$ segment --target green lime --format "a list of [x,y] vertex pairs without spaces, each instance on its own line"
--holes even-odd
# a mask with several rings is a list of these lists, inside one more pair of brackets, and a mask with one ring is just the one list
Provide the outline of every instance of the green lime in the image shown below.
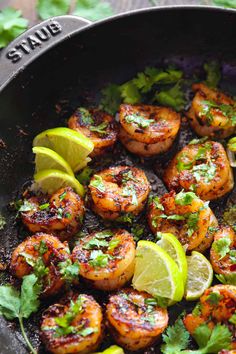
[[37,146],[32,149],[33,153],[35,153],[35,167],[36,165],[35,171],[38,172],[47,169],[54,169],[62,171],[72,176],[74,176],[74,174],[71,168],[67,162],[58,154],[54,151],[48,148],[42,147]]
[[116,345],[113,345],[111,346],[103,351],[104,352],[93,353],[96,354],[124,354],[124,350],[120,347]]
[[177,264],[181,273],[183,281],[184,286],[185,286],[187,279],[187,261],[184,249],[179,241],[173,234],[169,233],[160,233],[161,235],[161,239],[156,244],[166,251],[169,255]]
[[206,289],[210,287],[213,279],[213,271],[212,267],[210,263],[205,256],[198,252],[193,251],[191,256],[187,256],[188,272],[186,288],[185,294],[186,300],[190,301],[197,300],[203,294]]
[[34,187],[36,190],[40,190],[45,193],[51,194],[55,192],[62,187],[70,186],[74,189],[76,193],[83,197],[84,193],[84,189],[83,187],[76,178],[64,172],[57,170],[50,169],[48,170],[43,170],[39,172],[34,175]]
[[94,147],[92,141],[81,133],[68,128],[63,127],[59,127],[44,131],[35,137],[33,142],[33,146],[39,146],[48,148],[53,150],[65,159],[70,166],[74,172],[85,166],[84,162],[88,156],[92,151]]
[[132,282],[133,287],[140,291],[145,291],[156,297],[158,296],[167,298],[171,300],[178,301],[182,299],[184,291],[182,276],[177,265],[173,259],[169,256],[167,252],[153,242],[140,240],[138,244],[136,252],[136,258],[134,276]]

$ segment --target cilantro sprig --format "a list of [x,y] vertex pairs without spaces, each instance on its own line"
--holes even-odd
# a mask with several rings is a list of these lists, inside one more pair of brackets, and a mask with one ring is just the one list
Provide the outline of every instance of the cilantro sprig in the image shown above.
[[0,11],[0,48],[4,47],[14,39],[26,30],[28,25],[28,20],[22,17],[22,15],[21,11],[15,9],[10,7],[8,7]]
[[31,274],[24,277],[21,287],[21,291],[16,290],[13,286],[7,285],[0,286],[0,315],[4,316],[8,320],[18,319],[23,336],[28,347],[33,354],[37,354],[36,350],[34,349],[27,336],[24,326],[23,319],[29,319],[30,315],[38,310],[40,304],[39,299],[39,295],[41,291],[41,286],[38,282],[38,279],[35,274]]
[[203,324],[197,327],[193,335],[194,340],[198,343],[199,349],[195,350],[186,350],[189,344],[190,338],[190,334],[186,329],[183,323],[182,319],[178,319],[173,326],[169,326],[166,331],[162,336],[164,344],[161,347],[162,354],[216,354],[223,349],[229,349],[232,338],[231,339],[232,334],[231,333],[226,325],[222,325],[218,323],[213,329],[210,329],[207,324]]

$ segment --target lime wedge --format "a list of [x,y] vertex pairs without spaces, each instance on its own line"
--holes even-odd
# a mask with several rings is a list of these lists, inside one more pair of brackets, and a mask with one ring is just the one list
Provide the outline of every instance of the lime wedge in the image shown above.
[[169,233],[161,233],[161,239],[156,244],[166,251],[169,255],[177,264],[182,276],[184,286],[185,286],[187,279],[187,261],[184,249],[179,241],[173,234]]
[[57,170],[50,169],[48,170],[43,170],[39,172],[34,175],[34,179],[35,183],[33,184],[33,188],[37,190],[40,190],[45,193],[51,194],[53,193],[62,187],[70,186],[74,189],[76,193],[83,197],[84,193],[84,189],[83,187],[76,178],[61,171]]
[[124,354],[124,350],[120,347],[116,345],[113,345],[111,346],[103,351],[104,352],[98,352],[93,354]]
[[210,263],[205,256],[198,252],[193,251],[191,256],[187,256],[188,272],[187,281],[185,294],[186,300],[190,301],[197,300],[203,294],[206,289],[210,287],[213,279],[213,272],[212,267]]
[[182,299],[184,291],[182,276],[175,261],[160,247],[154,243],[149,241],[142,241],[144,240],[138,242],[136,253],[136,258],[134,276],[132,282],[134,288],[140,291],[145,291],[156,297],[158,296],[167,298],[171,300],[178,301]]
[[47,169],[54,169],[62,171],[72,176],[74,176],[74,174],[71,168],[67,162],[58,154],[54,151],[48,148],[42,147],[37,147],[39,146],[32,148],[32,152],[36,154],[35,159],[35,171],[38,172]]
[[77,171],[84,166],[84,161],[92,151],[94,147],[92,141],[81,133],[68,128],[63,127],[59,127],[44,131],[35,137],[33,142],[33,146],[39,146],[48,148],[53,150],[65,159],[75,173]]

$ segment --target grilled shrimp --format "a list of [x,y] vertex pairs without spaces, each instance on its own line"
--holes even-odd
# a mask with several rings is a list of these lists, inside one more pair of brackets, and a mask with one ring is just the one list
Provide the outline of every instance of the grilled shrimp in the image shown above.
[[75,193],[70,187],[60,189],[50,197],[39,197],[33,196],[26,200],[25,204],[27,208],[22,209],[26,211],[21,211],[22,222],[25,224],[29,231],[33,233],[40,232],[46,232],[57,236],[62,240],[67,239],[78,231],[82,223],[83,216],[85,211],[84,203],[80,196]]
[[123,145],[131,152],[143,157],[150,157],[167,151],[171,146],[180,128],[180,115],[170,108],[147,105],[136,105],[134,106],[126,104],[122,104],[120,107],[120,128],[119,137]]
[[10,266],[11,271],[16,277],[21,278],[33,272],[38,276],[39,280],[43,284],[42,295],[45,296],[50,296],[59,292],[65,282],[63,272],[64,265],[71,263],[68,245],[61,242],[54,236],[45,234],[39,234],[29,237],[16,247],[12,254]]
[[226,275],[226,276],[235,272],[236,275],[236,235],[234,231],[228,226],[224,226],[217,231],[214,236],[214,241],[211,248],[210,255],[210,260],[213,268],[216,273]]
[[236,102],[230,97],[217,90],[211,89],[202,83],[197,84],[193,84],[192,88],[195,93],[195,95],[192,102],[191,107],[187,113],[188,118],[190,119],[190,123],[192,127],[198,135],[202,136],[206,136],[220,138],[226,138],[234,133],[236,124],[235,120],[236,110]]
[[212,141],[208,141],[201,143],[191,143],[184,147],[174,158],[169,164],[164,174],[163,178],[169,190],[173,189],[177,191],[182,189],[189,190],[193,187],[197,195],[204,200],[213,200],[221,197],[233,189],[234,183],[233,174],[225,151],[223,147],[220,143]]
[[226,325],[232,333],[232,340],[231,349],[236,349],[236,340],[235,325],[230,322],[231,317],[235,314],[236,308],[236,286],[230,285],[215,285],[204,292],[200,299],[200,302],[197,306],[197,311],[193,311],[193,313],[185,316],[184,321],[185,326],[190,333],[193,334],[197,327],[202,324],[206,324],[212,329],[218,323]]
[[[84,294],[79,295],[74,293],[70,297],[60,303],[52,305],[44,312],[41,327],[41,337],[47,349],[51,352],[57,354],[67,354],[74,353],[81,354],[92,353],[97,349],[101,342],[103,329],[102,324],[102,311],[100,306],[91,296]],[[65,325],[66,322],[67,328]]]
[[129,213],[136,215],[140,213],[144,207],[146,201],[150,190],[150,185],[144,172],[138,168],[125,166],[116,166],[104,170],[94,175],[91,180],[89,186],[91,201],[91,206],[93,211],[105,219],[116,219],[124,213]]
[[115,121],[113,117],[107,113],[96,109],[87,109],[80,107],[75,112],[69,120],[68,123],[69,128],[73,129],[80,132],[90,139],[91,139],[94,145],[94,149],[90,155],[92,157],[94,157],[102,154],[113,147],[116,142],[117,138],[117,129]]
[[145,292],[139,292],[133,289],[123,289],[115,295],[110,296],[109,302],[106,308],[106,323],[115,341],[128,350],[134,351],[141,350],[153,344],[159,338],[160,334],[164,331],[168,324],[168,314],[166,309],[158,307],[155,300],[150,295]]
[[211,209],[201,200],[195,195],[191,193],[189,194],[195,196],[187,202],[189,193],[180,192],[178,195],[173,190],[169,193],[164,195],[160,198],[156,197],[153,198],[149,205],[148,216],[148,223],[153,233],[160,232],[169,232],[173,234],[178,238],[182,245],[187,245],[188,250],[198,249],[198,251],[204,252],[210,245],[213,239],[213,234],[209,232],[209,228],[217,226],[217,221]]
[[134,270],[135,256],[135,244],[132,235],[125,230],[120,229],[115,231],[105,230],[101,232],[95,232],[81,239],[79,245],[74,248],[72,255],[73,261],[78,262],[80,266],[80,275],[91,285],[101,290],[107,290],[109,291],[121,288],[125,284],[132,278]]

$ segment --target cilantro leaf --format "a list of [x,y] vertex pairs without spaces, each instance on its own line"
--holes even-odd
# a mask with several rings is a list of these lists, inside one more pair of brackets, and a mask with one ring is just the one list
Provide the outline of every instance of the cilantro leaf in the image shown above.
[[215,291],[213,291],[213,293],[212,291],[208,297],[207,297],[206,301],[210,303],[212,305],[218,305],[219,301],[221,298],[221,296],[219,292]]
[[141,95],[137,87],[133,82],[134,81],[129,81],[120,86],[121,96],[123,98],[123,102],[130,104],[135,104],[140,102],[141,100]]
[[226,7],[232,8],[236,8],[236,5],[235,0],[213,0],[213,3],[216,5]]
[[40,18],[44,20],[47,19],[51,17],[63,15],[68,13],[70,5],[70,0],[38,0],[37,5],[37,12]]
[[136,191],[133,185],[128,185],[123,188],[122,195],[125,197],[130,197],[130,196],[132,197],[131,202],[132,204],[137,206],[138,205],[138,201]]
[[95,174],[93,177],[95,178],[90,182],[90,185],[95,188],[101,192],[105,192],[105,186],[104,184],[101,176]]
[[86,166],[77,176],[76,174],[76,178],[81,184],[86,185],[89,183],[91,175],[93,174],[93,169],[92,169],[88,166]]
[[99,108],[104,110],[110,114],[113,115],[117,112],[122,101],[121,93],[119,85],[113,84],[109,84],[108,86],[104,88],[101,92],[102,96],[102,98],[100,102]]
[[96,21],[113,15],[113,10],[111,6],[107,1],[95,0],[77,0],[76,2],[76,6],[75,10],[73,14],[87,19],[92,21]]
[[213,242],[212,248],[216,251],[215,252],[219,254],[220,255],[220,259],[224,258],[230,251],[230,248],[231,242],[230,238],[224,237],[225,238],[221,238]]
[[132,123],[137,124],[140,128],[144,128],[144,129],[150,126],[150,124],[154,123],[156,121],[153,119],[149,119],[140,115],[136,114],[126,115],[125,119],[127,123]]
[[23,336],[30,350],[33,354],[37,354],[29,341],[24,328],[23,322],[23,318],[28,318],[32,313],[37,311],[39,306],[39,295],[41,291],[41,287],[38,283],[38,279],[33,273],[24,277],[21,287],[21,292],[17,291],[14,287],[5,285],[6,286],[0,286],[0,314],[12,321],[14,318],[18,318]]
[[[206,82],[205,80],[206,85],[212,88],[216,88],[218,86],[219,82],[221,79],[221,75],[220,66],[218,62],[213,60],[213,61],[206,63],[203,66],[206,73]],[[217,0],[214,1],[219,1],[220,0]]]
[[23,212],[32,211],[36,210],[36,206],[28,201],[26,198],[21,204],[18,209],[19,212]]
[[230,317],[229,322],[235,325],[236,325],[236,313],[235,313]]
[[21,15],[21,11],[15,9],[10,7],[8,7],[0,11],[0,48],[4,47],[14,39],[26,30],[28,25],[28,20],[24,19]]
[[91,252],[90,257],[89,264],[93,267],[103,268],[107,266],[109,261],[109,260],[113,258],[111,255],[103,253],[101,250],[95,250]]
[[161,349],[162,353],[165,354],[176,354],[180,352],[181,350],[186,349],[189,343],[190,336],[183,323],[182,319],[178,319],[173,326],[169,326],[165,332],[162,336],[163,342],[166,344],[162,344]]
[[163,90],[156,93],[154,97],[154,101],[156,101],[162,105],[164,106],[168,106],[174,109],[178,112],[184,109],[184,108],[186,104],[185,94],[181,87],[181,83],[177,82],[174,86],[167,90]]
[[191,204],[192,201],[197,198],[196,194],[192,192],[186,192],[182,191],[176,195],[175,199],[175,203],[178,205],[179,205],[183,206]]
[[133,234],[134,238],[135,242],[136,241],[140,240],[143,235],[144,231],[144,226],[139,224],[136,224],[132,226],[131,229],[131,233]]
[[232,273],[230,274],[225,275],[221,274],[215,274],[216,278],[223,284],[227,284],[236,285],[236,273]]
[[108,122],[102,122],[102,123],[96,126],[90,126],[90,130],[93,132],[95,132],[101,135],[107,134],[106,128],[108,127]]
[[59,269],[60,269],[60,273],[62,276],[62,278],[68,282],[72,282],[74,280],[78,278],[80,269],[79,265],[77,262],[73,263],[72,262],[70,259],[67,259],[66,261],[58,263]]

